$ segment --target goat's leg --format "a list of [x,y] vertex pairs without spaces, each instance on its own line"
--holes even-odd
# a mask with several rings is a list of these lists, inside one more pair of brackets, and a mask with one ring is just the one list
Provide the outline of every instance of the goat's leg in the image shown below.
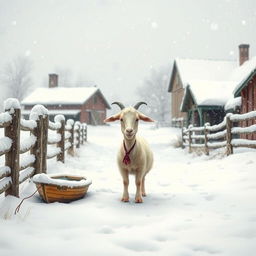
[[146,196],[145,187],[145,176],[143,176],[142,181],[142,188],[141,186],[142,196],[145,197]]
[[136,174],[135,178],[136,188],[135,202],[137,203],[141,203],[143,202],[142,197],[141,191],[142,187],[142,178],[140,174]]
[[129,195],[128,191],[129,181],[128,171],[126,170],[122,170],[121,172],[123,179],[123,195],[121,201],[125,202],[129,202]]

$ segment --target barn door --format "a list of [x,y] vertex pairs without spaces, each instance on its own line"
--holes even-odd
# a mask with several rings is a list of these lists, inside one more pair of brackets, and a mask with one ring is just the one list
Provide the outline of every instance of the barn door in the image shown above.
[[95,110],[91,110],[89,113],[89,120],[90,124],[95,125],[100,125],[101,123],[101,118],[100,113]]

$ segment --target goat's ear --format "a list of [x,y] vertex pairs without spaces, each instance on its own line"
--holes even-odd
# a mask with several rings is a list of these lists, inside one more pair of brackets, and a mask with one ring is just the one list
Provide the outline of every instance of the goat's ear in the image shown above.
[[117,114],[112,116],[110,116],[110,117],[105,119],[104,122],[104,123],[109,122],[113,122],[120,119],[120,113]]
[[139,113],[139,119],[144,121],[147,122],[154,122],[154,120],[153,120],[147,116],[141,113]]

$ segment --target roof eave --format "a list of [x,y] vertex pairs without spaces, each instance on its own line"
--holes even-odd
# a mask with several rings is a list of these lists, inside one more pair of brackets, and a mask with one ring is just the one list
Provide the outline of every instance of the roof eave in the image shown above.
[[99,93],[103,100],[105,104],[107,109],[111,109],[110,105],[109,104],[106,99],[102,93],[99,88],[95,91],[95,92],[82,103],[82,105],[86,104],[89,99],[91,99],[92,96],[98,93]]
[[223,109],[225,105],[198,105],[199,108],[214,108]]
[[190,93],[192,100],[194,103],[195,104],[196,104],[196,100],[194,95],[191,89],[189,84],[185,87],[185,91],[183,100],[182,100],[180,108],[181,112],[186,112],[189,110],[185,108],[186,104],[186,103],[188,99],[189,93]]
[[234,92],[234,96],[237,97],[241,96],[241,92],[247,85],[250,79],[252,79],[253,76],[256,75],[256,69],[254,69],[249,75],[241,84]]
[[99,88],[96,92],[99,92],[104,101],[106,105],[107,110],[108,109],[111,109],[111,107],[106,99],[100,90]]
[[172,70],[169,84],[168,91],[168,92],[172,92],[173,85],[175,74],[177,71],[177,67],[176,60],[174,60],[174,62]]
[[51,102],[47,103],[46,102],[42,103],[39,102],[39,104],[38,102],[26,103],[21,102],[21,105],[24,106],[33,106],[38,104],[43,105],[52,106],[58,105],[67,106],[73,105],[71,106],[79,106],[83,105],[83,102],[79,102],[78,104],[78,102],[74,103],[75,102],[71,103],[73,102],[69,103],[64,103],[60,102],[52,103]]

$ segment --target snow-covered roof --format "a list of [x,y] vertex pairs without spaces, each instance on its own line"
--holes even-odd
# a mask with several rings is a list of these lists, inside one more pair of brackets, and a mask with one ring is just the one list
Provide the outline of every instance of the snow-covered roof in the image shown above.
[[71,88],[63,87],[58,87],[56,88],[38,88],[34,91],[22,101],[22,105],[29,105],[40,104],[44,105],[69,104],[82,104],[86,102],[92,95],[96,93],[97,90],[100,90],[96,87],[69,87]]
[[[74,116],[81,112],[81,110],[67,109],[55,109],[53,110],[48,110],[48,114],[51,115],[70,115]],[[23,110],[20,112],[24,115],[29,115],[31,112],[31,110]]]
[[231,96],[233,87],[233,83],[228,81],[218,81],[198,80],[192,80],[194,81],[190,81],[189,86],[194,99],[195,103],[200,106],[207,106],[211,105],[218,106],[223,106]]
[[[189,87],[191,93],[196,104],[201,106],[206,105],[224,106],[229,100],[234,98],[233,94],[238,90],[239,90],[244,83],[252,73],[256,71],[256,57],[253,57],[242,65],[238,67],[238,63],[235,61],[227,61],[205,60],[177,59],[175,61],[177,70],[179,73],[182,84],[184,88]],[[181,104],[181,110],[184,106],[184,101],[187,97],[185,95]],[[187,93],[187,90],[184,92]]]
[[224,110],[225,108],[225,111],[231,110],[233,109],[234,111],[237,107],[241,107],[241,97],[235,97],[237,98],[232,97],[234,98],[230,98],[225,105]]
[[182,83],[184,88],[192,81],[194,80],[215,81],[226,81],[228,77],[231,73],[238,65],[239,64],[235,61],[209,60],[193,59],[192,59],[178,59],[174,60],[176,61],[177,68],[179,72]]

